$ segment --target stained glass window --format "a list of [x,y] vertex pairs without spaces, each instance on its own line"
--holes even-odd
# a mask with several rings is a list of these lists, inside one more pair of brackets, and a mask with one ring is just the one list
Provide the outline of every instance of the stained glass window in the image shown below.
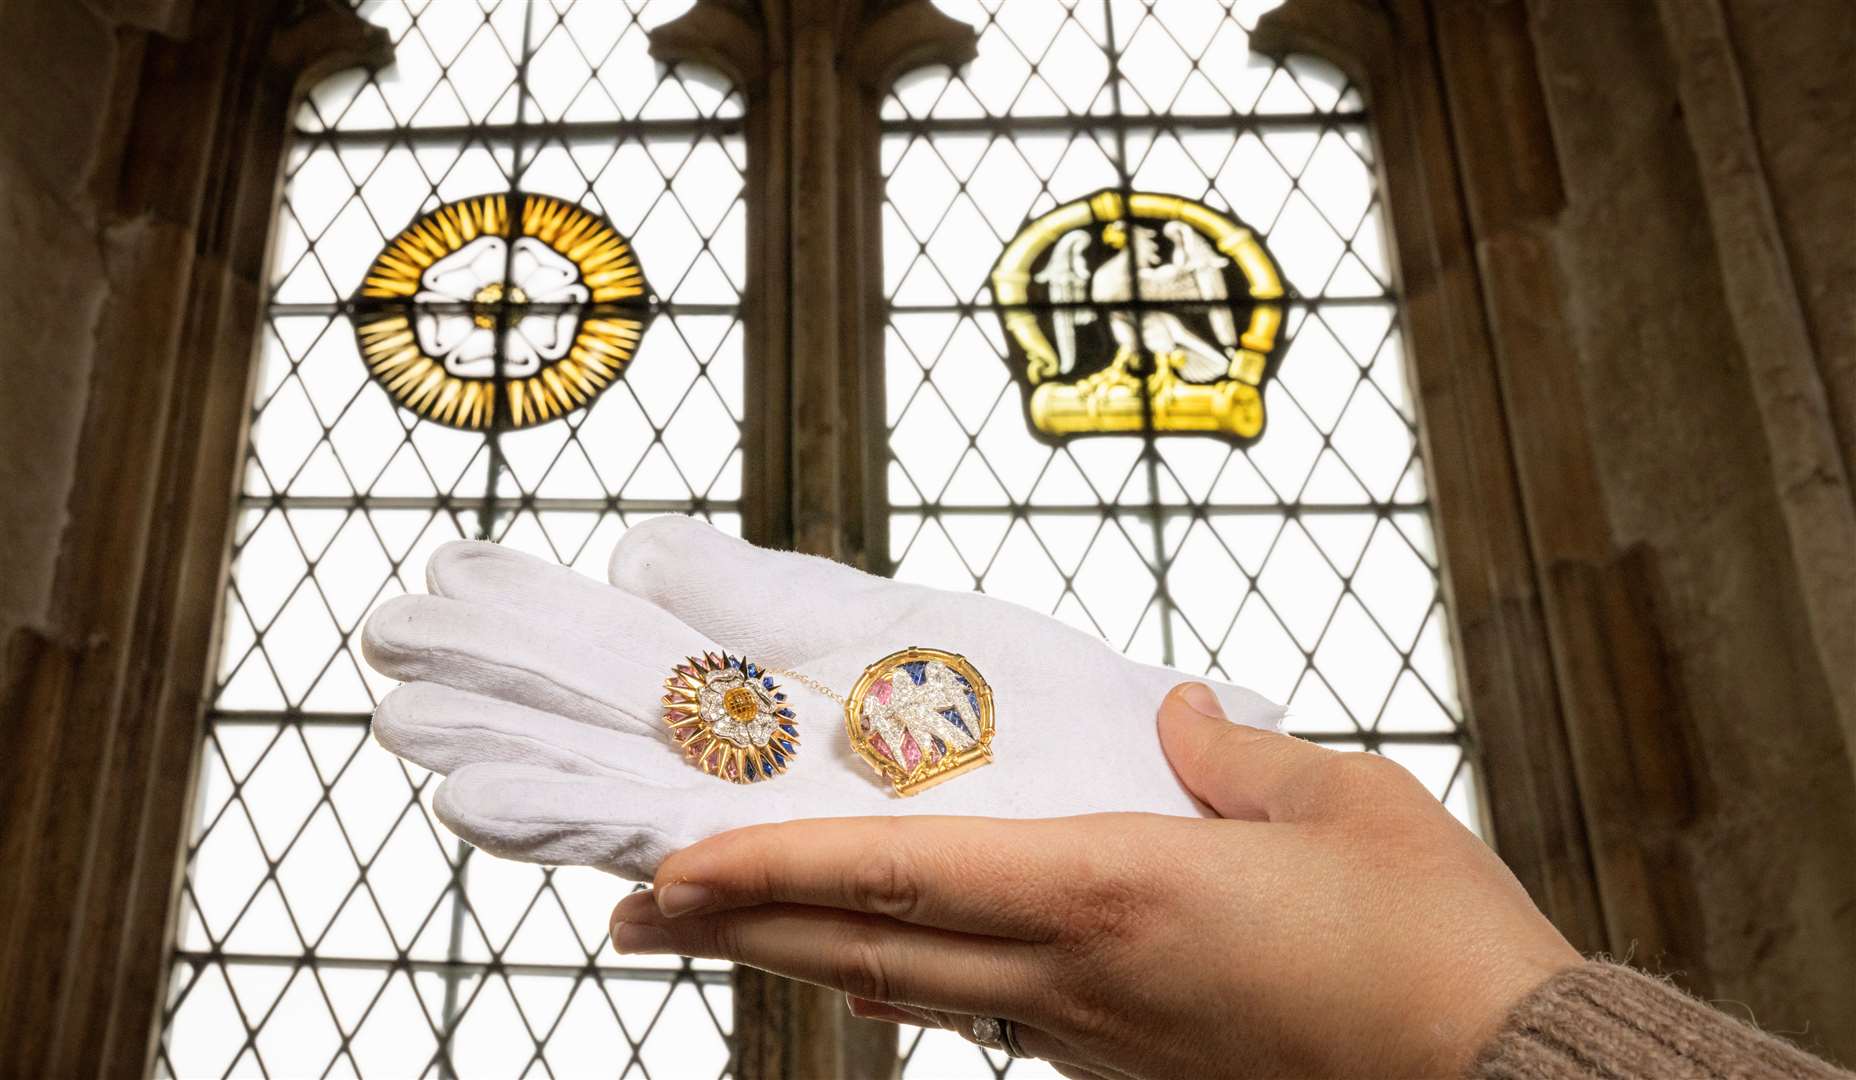
[[[1466,760],[1452,649],[1405,361],[1366,99],[1335,67],[1309,56],[1267,57],[1249,51],[1249,29],[1271,4],[942,0],[941,7],[979,31],[979,58],[961,71],[927,71],[902,83],[883,105],[885,351],[891,554],[900,579],[985,590],[1053,613],[1138,657],[1233,680],[1289,704],[1289,729],[1324,744],[1381,751],[1408,767],[1466,823],[1479,825],[1473,774]],[[1089,218],[1092,194],[1176,196],[1253,232],[1282,274],[1280,353],[1252,366],[1262,422],[1253,433],[1232,422],[1195,432],[1156,423],[1156,358],[1147,318],[1168,308],[1096,285],[1117,244],[1143,266],[1186,265],[1193,241],[1120,205]],[[1063,309],[1052,292],[1056,250],[1026,267],[1042,311],[997,291],[1003,254],[1028,224],[1080,200],[1080,292]],[[1071,431],[1047,429],[1026,395],[1084,381],[1090,363],[1106,364],[1116,323],[1134,345],[1131,409],[1116,426],[1084,408],[1071,416]],[[1054,1075],[1035,1062],[1012,1063],[941,1031],[903,1038],[905,1077]],[[1022,312],[1041,318],[1052,341],[1044,385],[1024,379],[1025,346],[1006,322]],[[1244,369],[1204,319],[1182,324],[1211,348],[1200,375],[1241,384]],[[1090,315],[1065,358],[1054,314]],[[1150,251],[1136,248],[1133,227],[1151,228]]]
[[[288,160],[212,694],[156,1074],[163,1076],[582,1076],[591,1061],[612,1075],[690,1077],[725,1073],[731,1004],[724,965],[616,957],[604,936],[619,883],[587,868],[549,869],[477,856],[437,825],[429,806],[436,779],[392,757],[367,738],[367,717],[388,684],[359,661],[356,630],[374,604],[421,585],[432,548],[455,538],[493,538],[600,576],[612,543],[634,517],[688,511],[738,529],[744,146],[740,97],[700,72],[662,68],[648,57],[645,33],[688,3],[392,1],[358,6],[395,38],[395,64],[381,73],[345,72],[317,85],[299,112]],[[635,293],[614,288],[628,256],[643,270]],[[415,273],[383,292],[396,260]]]

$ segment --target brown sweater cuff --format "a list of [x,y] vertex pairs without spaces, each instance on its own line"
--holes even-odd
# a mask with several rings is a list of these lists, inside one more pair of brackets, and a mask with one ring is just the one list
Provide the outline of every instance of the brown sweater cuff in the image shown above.
[[1800,1078],[1804,1080],[1848,1080],[1850,1074],[1714,1009],[1667,984],[1616,965],[1591,962],[1552,977],[1515,1007],[1496,1036],[1484,1047],[1467,1074],[1469,1080],[1547,1080],[1703,1078]]

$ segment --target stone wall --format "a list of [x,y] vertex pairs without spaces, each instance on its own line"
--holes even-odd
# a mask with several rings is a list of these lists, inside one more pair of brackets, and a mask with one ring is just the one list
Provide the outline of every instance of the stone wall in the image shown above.
[[1856,6],[1839,0],[1730,0],[1726,8],[1763,164],[1827,392],[1847,475],[1856,477]]
[[[1801,555],[1787,524],[1787,491],[1775,479],[1773,442],[1793,433],[1771,431],[1758,403],[1761,342],[1746,340],[1728,301],[1734,267],[1722,265],[1701,157],[1680,87],[1679,63],[1656,5],[1605,0],[1544,0],[1530,5],[1541,75],[1568,200],[1555,237],[1573,338],[1568,344],[1568,374],[1582,391],[1613,536],[1620,548],[1641,543],[1653,551],[1662,586],[1662,630],[1687,701],[1701,772],[1702,810],[1682,840],[1702,922],[1701,975],[1716,997],[1744,1004],[1763,1025],[1856,1062],[1856,1031],[1836,1020],[1849,1015],[1856,948],[1856,789],[1835,680],[1856,680],[1856,671],[1830,669],[1806,603],[1816,591],[1821,610],[1850,619],[1847,579]],[[1852,8],[1840,0],[1809,3],[1737,0],[1728,5],[1757,144],[1815,355],[1805,358],[1832,406],[1826,418],[1843,462],[1850,463],[1856,287],[1856,101]],[[1822,478],[1848,498],[1847,464],[1842,476]]]
[[45,625],[82,422],[96,326],[106,290],[103,251],[106,239],[94,187],[122,136],[112,90],[126,46],[116,21],[87,4],[10,0],[0,5],[0,135],[0,297],[0,554],[0,636],[23,624]]

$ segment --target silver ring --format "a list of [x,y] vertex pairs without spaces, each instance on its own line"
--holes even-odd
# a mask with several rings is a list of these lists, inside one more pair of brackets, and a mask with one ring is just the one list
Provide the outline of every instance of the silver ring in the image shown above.
[[1012,1058],[1026,1058],[1032,1056],[1025,1052],[1018,1038],[1019,1031],[1016,1022],[1001,1018],[998,1022],[1000,1030],[1000,1040],[1006,1053]]
[[1016,1022],[1002,1017],[974,1016],[970,1022],[969,1033],[975,1042],[990,1049],[1002,1050],[1011,1058],[1025,1058],[1031,1056],[1024,1051],[1019,1041]]

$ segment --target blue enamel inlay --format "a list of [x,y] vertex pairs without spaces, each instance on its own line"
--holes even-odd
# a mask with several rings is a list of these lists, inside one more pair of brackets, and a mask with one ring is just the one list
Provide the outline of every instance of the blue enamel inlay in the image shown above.
[[774,689],[774,680],[769,676],[767,677],[763,677],[762,681],[765,689],[770,690]]
[[751,663],[747,663],[745,670],[746,674],[750,677],[758,677],[757,666]]
[[788,753],[796,753],[796,749],[792,743],[784,739],[777,740],[781,747]]
[[794,718],[795,714],[791,709],[783,708],[777,711],[777,715],[789,719]]
[[925,680],[925,673],[926,661],[914,661],[902,665],[903,669],[907,672],[914,684],[921,685]]
[[774,769],[772,761],[764,758],[761,761],[761,769],[764,776],[771,777],[774,775]]
[[957,709],[949,708],[940,711],[940,715],[969,735],[974,735],[964,722]]
[[770,747],[769,750],[775,763],[782,768],[785,766],[786,762],[785,756],[779,751]]
[[775,701],[786,701],[786,695],[782,692],[773,694]]
[[784,723],[780,725],[781,730],[785,731],[790,736],[797,738],[799,733],[794,725]]

